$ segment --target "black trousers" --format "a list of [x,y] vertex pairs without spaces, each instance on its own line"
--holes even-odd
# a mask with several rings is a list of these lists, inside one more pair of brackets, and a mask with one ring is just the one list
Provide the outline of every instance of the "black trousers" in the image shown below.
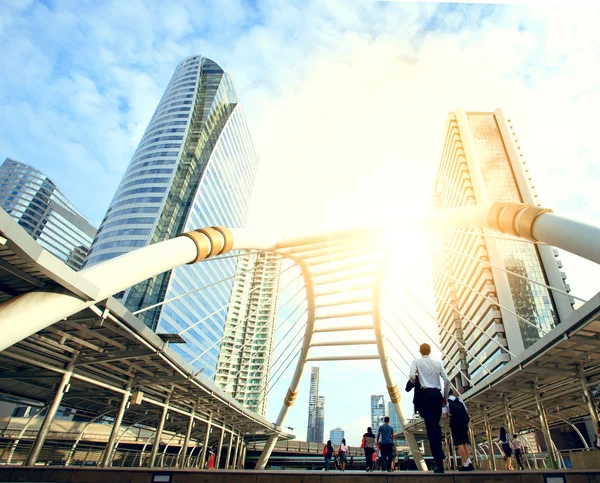
[[524,469],[524,467],[522,461],[522,453],[521,449],[518,448],[514,451],[517,462],[520,468],[520,469]]
[[364,449],[366,464],[366,468],[369,469],[373,469],[373,462],[372,457],[375,450],[373,448],[369,448],[365,447]]
[[381,459],[382,471],[386,471],[391,469],[392,449],[394,443],[381,443],[380,447],[381,453]]
[[443,405],[443,397],[440,390],[434,389],[419,389],[419,413],[424,420],[427,434],[432,453],[433,458],[437,466],[442,466],[445,455],[442,446],[442,438],[440,421]]

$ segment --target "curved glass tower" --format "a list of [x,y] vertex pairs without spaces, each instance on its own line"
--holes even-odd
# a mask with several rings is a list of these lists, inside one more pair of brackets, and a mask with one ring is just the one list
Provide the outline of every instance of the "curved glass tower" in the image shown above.
[[[245,227],[258,159],[243,112],[229,76],[212,60],[199,56],[184,59],[178,66],[139,144],[102,222],[86,263],[90,266],[140,247],[172,238],[183,232],[207,226]],[[232,284],[228,281],[141,313],[139,317],[152,329],[160,333],[181,333],[188,343],[174,346],[187,361],[214,374],[219,352],[218,341],[222,335]],[[187,265],[141,283],[118,295],[129,310],[136,311],[235,274],[235,258],[201,264]]]
[[7,158],[0,168],[0,206],[9,214],[44,248],[62,260],[73,269],[78,270],[82,267],[96,231],[65,197],[45,174],[30,166]]

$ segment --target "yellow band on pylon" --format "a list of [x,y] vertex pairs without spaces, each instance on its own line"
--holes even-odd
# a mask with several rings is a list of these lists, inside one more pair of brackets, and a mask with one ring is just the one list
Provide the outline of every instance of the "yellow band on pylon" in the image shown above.
[[293,405],[298,394],[298,391],[292,391],[289,387],[286,396],[284,400],[284,404],[287,406],[291,406]]
[[399,403],[401,399],[400,396],[400,392],[397,385],[392,386],[394,387],[387,387],[388,391],[388,393],[393,404],[394,403]]

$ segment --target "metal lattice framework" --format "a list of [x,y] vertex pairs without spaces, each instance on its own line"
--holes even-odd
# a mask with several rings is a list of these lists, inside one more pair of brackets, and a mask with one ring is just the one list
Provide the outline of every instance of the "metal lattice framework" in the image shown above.
[[[197,230],[167,241],[148,246],[76,273],[65,273],[60,287],[47,288],[42,281],[19,295],[20,287],[9,288],[16,294],[0,303],[0,328],[3,334],[0,350],[6,349],[41,330],[97,304],[114,294],[143,280],[186,263],[194,263],[234,250],[259,250],[272,252],[291,259],[301,270],[306,292],[307,321],[296,367],[275,426],[282,427],[296,398],[306,362],[369,359],[379,359],[389,394],[405,432],[405,436],[418,466],[425,471],[425,465],[400,403],[400,393],[389,368],[380,315],[380,296],[385,264],[384,251],[379,246],[383,232],[374,229],[352,230],[281,239],[245,230],[212,227]],[[549,210],[518,203],[497,203],[490,206],[473,206],[456,208],[437,213],[427,221],[433,228],[452,229],[476,228],[500,232],[535,242],[541,241],[600,263],[600,229],[555,215]],[[311,356],[312,348],[358,344],[375,346],[372,354],[349,356]],[[360,343],[354,340],[314,341],[316,334],[332,332],[343,333],[358,331],[373,331],[373,339],[364,338]],[[270,435],[257,465],[257,469],[263,469],[279,436],[278,431]],[[11,245],[10,231],[15,229],[6,213],[0,213],[0,229]],[[347,324],[348,319],[356,317],[367,318],[369,323],[362,325]],[[19,247],[11,246],[17,254]],[[49,255],[40,252],[40,258]]]

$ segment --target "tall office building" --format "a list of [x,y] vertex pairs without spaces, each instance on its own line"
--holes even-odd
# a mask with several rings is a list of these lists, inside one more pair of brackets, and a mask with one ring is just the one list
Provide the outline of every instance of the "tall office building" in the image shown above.
[[[552,291],[539,284],[547,284],[569,292],[557,253],[553,248],[524,241],[513,241],[484,230],[473,230],[468,234],[456,230],[442,234],[441,249],[434,255],[433,272],[440,340],[447,372],[457,387],[464,388],[469,385],[466,374],[473,384],[508,362],[509,355],[503,346],[517,356],[572,312],[571,298]],[[434,204],[440,209],[477,204],[490,204],[496,202],[522,202],[535,206],[539,205],[533,182],[516,137],[512,121],[506,118],[500,109],[493,112],[465,112],[460,109],[449,114],[434,189]]]
[[324,440],[324,423],[325,401],[324,397],[319,394],[319,367],[312,367],[311,372],[308,419],[307,436],[307,441],[310,442],[322,443]]
[[390,424],[394,429],[396,431],[400,431],[401,427],[401,425],[396,411],[393,402],[389,401],[388,400],[387,407],[387,415],[389,416],[390,420]]
[[334,429],[330,430],[330,434],[329,438],[334,446],[335,445],[339,445],[345,437],[345,432],[342,428],[338,427],[334,428]]
[[383,395],[371,395],[371,426],[374,434],[377,436],[379,426],[384,423],[384,418],[386,415],[386,408],[385,399]]
[[[241,227],[245,226],[258,160],[243,111],[229,76],[212,60],[195,55],[184,60],[178,65],[126,171],[99,229],[85,266],[92,265],[146,245],[172,238],[183,232],[214,225]],[[134,311],[192,292],[191,294],[139,314],[143,322],[158,333],[182,333],[187,343],[172,347],[186,360],[211,373],[215,371],[219,353],[219,340],[223,334],[226,311],[222,310],[228,303],[232,285],[230,280],[200,291],[199,287],[227,278],[235,272],[235,259],[229,259],[183,266],[140,283],[118,295],[127,308]]]
[[75,270],[79,270],[82,266],[96,232],[95,228],[73,206],[46,175],[31,166],[7,158],[0,168],[0,206],[9,214],[44,248]]
[[279,292],[279,274],[281,263],[281,256],[270,253],[251,254],[239,260],[234,284],[224,329],[224,337],[221,344],[215,382],[237,400],[251,410],[264,416],[267,406],[267,386],[270,374]]

